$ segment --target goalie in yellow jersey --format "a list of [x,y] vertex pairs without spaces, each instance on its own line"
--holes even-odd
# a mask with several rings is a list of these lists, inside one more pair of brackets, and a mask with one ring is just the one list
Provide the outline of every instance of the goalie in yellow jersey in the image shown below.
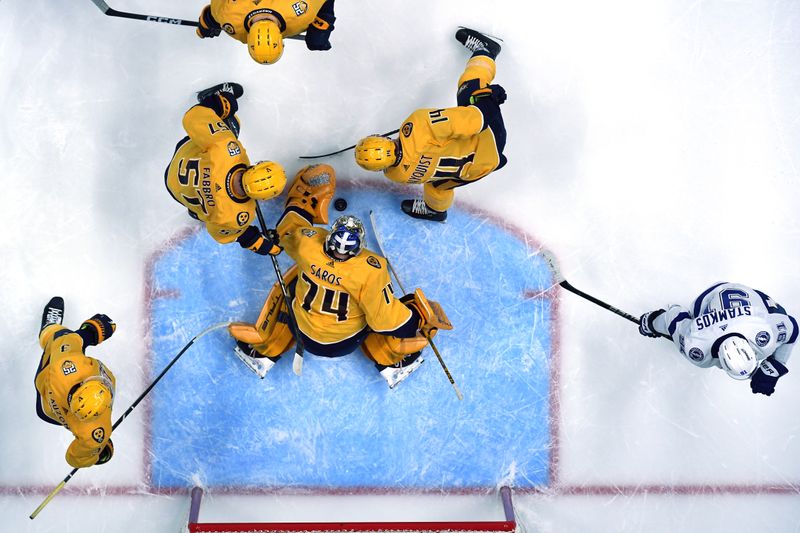
[[[428,343],[422,331],[433,337],[438,329],[453,329],[440,305],[427,299],[420,289],[399,299],[395,297],[385,259],[365,246],[366,236],[363,224],[352,215],[336,218],[329,231],[313,224],[328,224],[328,206],[335,190],[335,171],[329,165],[315,165],[300,169],[289,189],[285,210],[277,226],[281,247],[296,263],[285,275],[298,328],[307,352],[324,357],[339,357],[349,354],[359,347],[374,363],[392,389],[422,364],[421,351]],[[268,297],[255,324],[233,323],[228,330],[237,341],[237,355],[262,378],[294,341],[282,292],[276,283]]]
[[239,121],[235,114],[238,108],[237,99],[243,95],[242,85],[227,82],[202,91],[198,95],[199,103],[187,111],[183,119],[183,126],[188,135],[178,142],[172,159],[165,172],[165,184],[172,197],[186,208],[191,217],[204,223],[207,231],[216,241],[223,244],[237,242],[243,247],[261,255],[278,255],[281,250],[274,241],[274,235],[263,234],[253,223],[257,200],[268,200],[280,195],[287,181],[283,168],[275,162],[264,161],[251,165],[245,150],[238,139]]
[[37,415],[47,423],[62,426],[71,431],[75,437],[66,452],[66,461],[75,468],[104,464],[112,458],[114,449],[111,439],[112,426],[111,415],[115,385],[115,378],[109,369],[99,360],[86,356],[84,352],[87,347],[97,345],[108,339],[116,329],[114,322],[104,314],[97,314],[85,321],[77,331],[72,331],[62,326],[64,311],[64,300],[60,297],[53,297],[44,309],[39,336],[39,341],[43,351],[35,378]]
[[232,37],[247,45],[251,58],[260,64],[273,64],[279,60],[283,52],[283,39],[305,32],[305,41],[308,49],[322,51],[331,49],[330,38],[336,18],[334,14],[334,0],[211,0],[210,4],[204,7],[199,18],[198,36],[202,38],[212,38],[218,36],[222,30]]
[[411,217],[443,222],[454,199],[453,189],[474,182],[503,167],[507,161],[503,153],[506,141],[506,132],[500,108],[506,99],[505,89],[498,85],[491,85],[496,72],[495,60],[501,49],[500,44],[482,33],[462,27],[454,36],[473,54],[458,82],[457,107],[442,109],[420,109],[411,114],[402,125],[397,139],[379,136],[370,136],[360,140],[355,149],[355,161],[366,170],[383,171],[387,178],[398,183],[424,184],[423,199],[406,200],[401,203],[402,210]]

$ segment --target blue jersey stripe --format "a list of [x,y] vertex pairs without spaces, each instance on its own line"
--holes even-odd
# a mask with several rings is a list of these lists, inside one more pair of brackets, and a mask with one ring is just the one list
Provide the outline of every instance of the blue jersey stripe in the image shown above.
[[728,282],[720,282],[710,287],[698,296],[694,303],[693,308],[693,316],[696,317],[701,314],[701,304],[703,299],[716,288]]
[[681,312],[672,320],[668,327],[668,331],[670,336],[674,335],[676,329],[679,322],[685,319],[691,319],[692,317],[686,312]]

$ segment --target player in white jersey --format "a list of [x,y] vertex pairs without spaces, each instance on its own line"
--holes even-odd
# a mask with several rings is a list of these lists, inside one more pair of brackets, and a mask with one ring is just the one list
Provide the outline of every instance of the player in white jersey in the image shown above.
[[715,366],[723,369],[734,379],[742,380],[749,379],[752,392],[770,395],[774,392],[777,380],[788,372],[786,364],[798,335],[798,322],[780,305],[762,292],[740,284],[721,282],[707,289],[696,298],[691,308],[673,305],[643,314],[640,318],[640,334],[651,337],[665,335],[671,338],[680,352],[692,363],[703,368]]

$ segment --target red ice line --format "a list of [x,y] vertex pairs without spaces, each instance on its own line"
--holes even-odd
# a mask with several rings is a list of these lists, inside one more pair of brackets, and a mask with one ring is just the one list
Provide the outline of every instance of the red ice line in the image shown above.
[[[800,483],[770,484],[702,484],[570,485],[562,485],[559,481],[561,394],[560,388],[561,360],[559,303],[560,293],[555,286],[545,291],[525,291],[523,298],[540,298],[549,300],[551,308],[551,369],[549,383],[550,432],[551,446],[548,468],[548,486],[532,488],[515,488],[514,493],[551,496],[633,496],[649,494],[686,496],[713,495],[800,494]],[[493,492],[493,488],[471,487],[453,489],[419,488],[354,487],[344,488],[310,486],[268,487],[214,486],[213,494],[248,495],[389,495],[424,494],[478,495]],[[150,401],[144,401],[145,429],[143,463],[143,483],[139,485],[122,485],[99,488],[67,487],[62,491],[66,494],[84,496],[104,495],[113,496],[188,495],[190,488],[165,488],[152,486],[152,463],[149,452],[152,442],[151,423],[152,417]],[[146,260],[143,293],[144,333],[145,344],[144,375],[150,376],[153,359],[151,331],[153,302],[160,298],[180,298],[180,291],[156,289],[153,284],[153,272],[156,264],[162,256],[199,231],[198,227],[183,229],[165,243]],[[523,230],[500,217],[476,207],[457,200],[458,207],[501,228],[515,236],[531,249],[539,249],[541,245]],[[368,188],[395,193],[408,193],[412,188],[377,180],[338,181],[338,190],[347,190]],[[47,495],[53,486],[32,485],[17,486],[0,485],[0,495]]]

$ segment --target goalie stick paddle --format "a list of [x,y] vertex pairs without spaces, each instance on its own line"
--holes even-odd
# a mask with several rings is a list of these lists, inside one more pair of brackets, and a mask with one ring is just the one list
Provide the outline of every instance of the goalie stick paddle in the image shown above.
[[[165,17],[119,11],[112,8],[103,0],[91,0],[100,10],[104,15],[123,18],[176,25],[195,27],[200,26],[198,21],[180,19],[171,17]],[[287,36],[284,39],[300,40],[304,40],[304,35]]]
[[[228,322],[213,325],[207,328],[193,337],[180,351],[145,390],[121,416],[117,420],[112,427],[112,433],[123,421],[138,405],[163,377],[178,360],[193,344],[197,340],[211,332],[229,326]],[[49,494],[30,516],[31,520],[35,519],[42,510],[64,487],[78,471],[78,467],[73,469]]]
[[[299,330],[286,285],[275,256],[268,254],[272,261],[276,276],[285,300],[290,321],[290,328],[295,339],[295,353],[293,361],[293,371],[298,376],[302,376],[302,371],[304,359],[304,345]],[[266,224],[260,206],[256,200],[256,212],[261,228],[262,233],[267,234]]]
[[[353,145],[348,147],[332,152],[324,154],[303,156],[298,156],[298,159],[316,159],[330,156],[339,154],[355,148],[358,145]],[[396,129],[379,135],[385,137],[399,132],[399,129]]]
[[[369,215],[374,236],[381,254],[385,259],[390,270],[402,292],[407,294],[394,268],[388,258],[382,245],[378,232],[373,211],[371,209]],[[453,388],[459,400],[463,400],[463,395],[454,380],[440,353],[433,340],[429,335],[423,333],[427,340],[432,350],[436,356],[445,374]]]
[[[557,284],[566,290],[575,294],[638,325],[640,319],[576,288],[567,281],[561,271],[557,260],[554,254],[549,250],[541,248],[540,253],[547,264]],[[660,337],[671,340],[669,336],[658,333]]]

